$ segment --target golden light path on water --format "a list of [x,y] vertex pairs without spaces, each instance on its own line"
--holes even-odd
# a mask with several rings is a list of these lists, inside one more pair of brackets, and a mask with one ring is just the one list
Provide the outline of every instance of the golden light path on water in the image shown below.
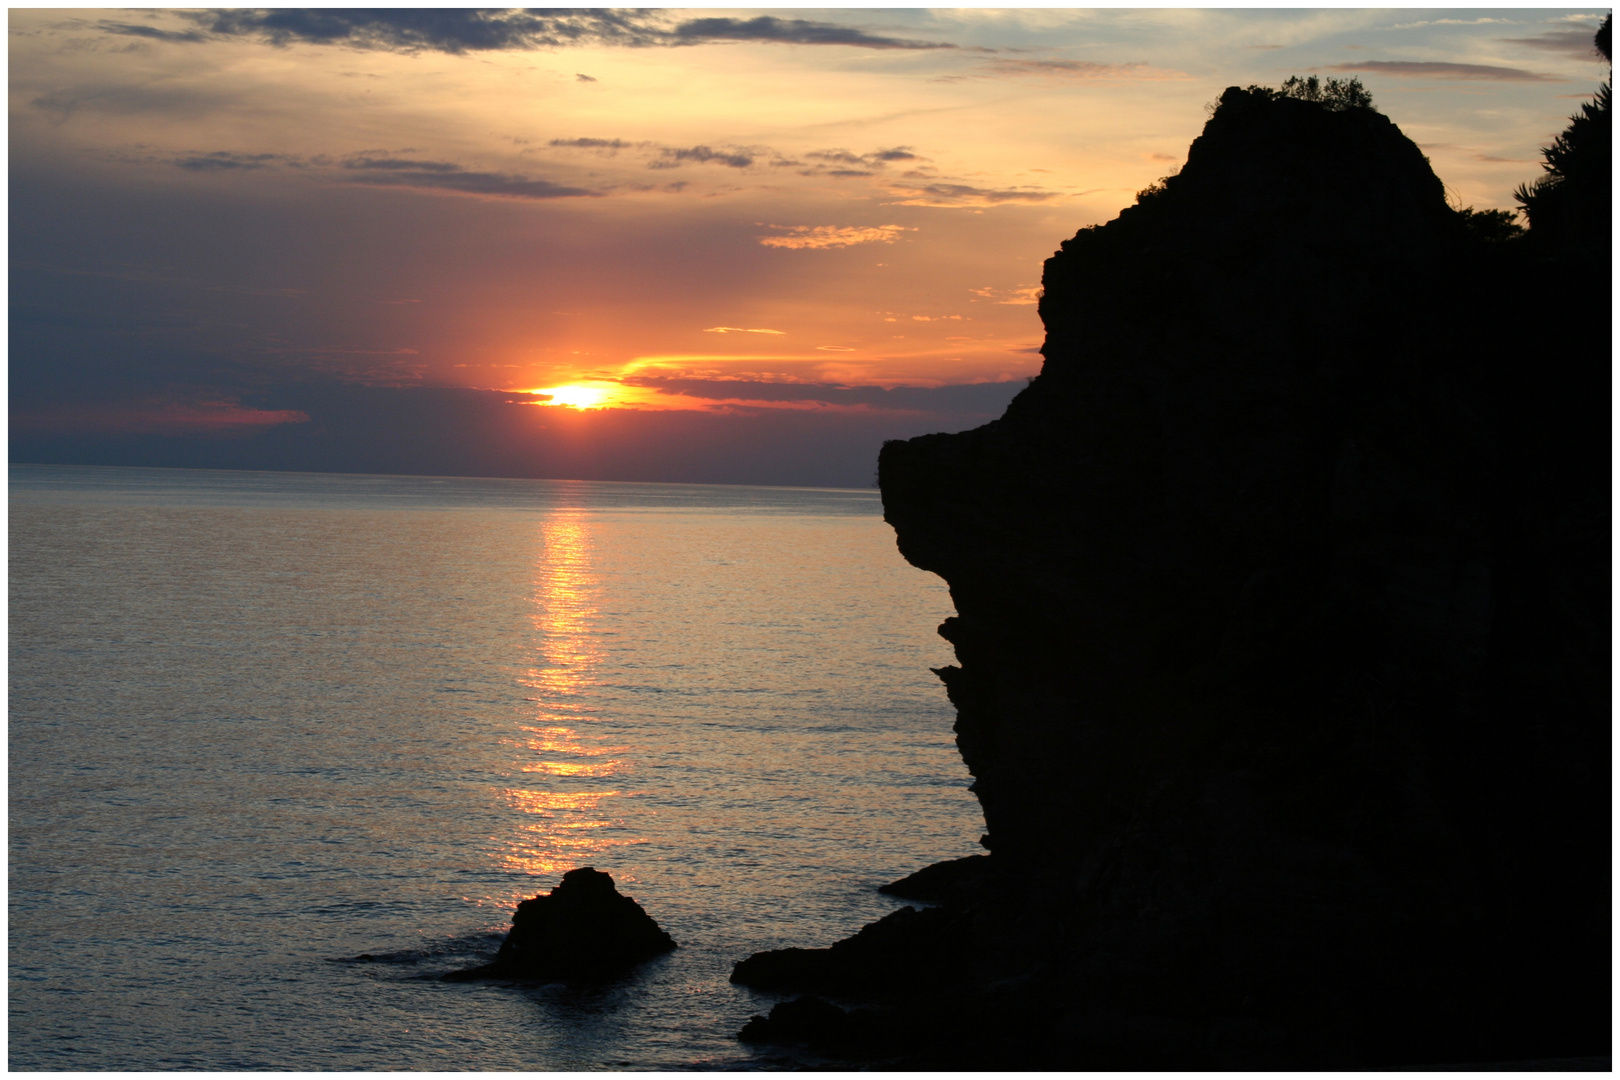
[[517,834],[506,839],[497,857],[504,869],[553,878],[565,870],[589,864],[593,857],[614,847],[644,842],[639,838],[605,834],[616,823],[602,804],[626,794],[620,790],[548,790],[540,788],[540,777],[606,779],[624,772],[626,747],[605,745],[607,737],[589,733],[594,707],[589,697],[602,657],[593,629],[601,583],[593,571],[590,525],[586,515],[579,510],[560,510],[540,524],[531,615],[538,654],[520,681],[535,693],[526,699],[534,705],[533,723],[520,725],[521,736],[507,741],[522,751],[518,771],[536,777],[536,785],[505,789],[508,804],[522,814]]

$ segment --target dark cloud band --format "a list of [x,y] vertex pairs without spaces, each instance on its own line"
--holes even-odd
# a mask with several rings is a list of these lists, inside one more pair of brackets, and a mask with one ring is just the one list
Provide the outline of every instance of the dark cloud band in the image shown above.
[[802,19],[709,17],[672,23],[669,14],[656,10],[617,10],[425,9],[224,9],[176,12],[195,27],[179,32],[127,22],[102,21],[99,28],[108,33],[192,43],[215,39],[252,38],[278,46],[303,43],[404,52],[434,51],[455,54],[483,51],[549,49],[588,45],[612,45],[632,47],[683,46],[723,42],[755,42],[897,50],[929,50],[957,48],[953,44],[915,41],[869,33],[859,28]]
[[782,19],[772,16],[761,16],[750,19],[716,17],[695,19],[681,24],[674,30],[674,37],[679,41],[696,43],[723,40],[767,42],[818,45],[841,45],[877,49],[926,50],[956,48],[950,44],[921,42],[874,35],[855,28],[799,19]]
[[[544,199],[591,196],[601,193],[520,175],[469,170],[456,163],[362,154],[357,154],[336,163],[343,171],[344,182],[378,186],[404,187],[492,197]],[[214,151],[189,153],[169,160],[172,165],[191,172],[216,173],[256,170],[280,166],[301,169],[332,166],[334,162],[323,156],[306,159],[281,154]]]
[[1515,68],[1443,62],[1366,61],[1362,62],[1331,65],[1329,70],[1362,72],[1412,77],[1478,81],[1563,81],[1552,76]]
[[1584,29],[1548,32],[1531,38],[1502,38],[1497,40],[1505,43],[1558,53],[1575,58],[1601,61],[1603,57],[1594,44],[1592,29]]
[[402,169],[362,173],[349,178],[351,182],[384,186],[398,186],[484,196],[532,199],[545,199],[590,196],[596,193],[586,189],[555,184],[549,181],[499,173],[462,171],[444,172]]

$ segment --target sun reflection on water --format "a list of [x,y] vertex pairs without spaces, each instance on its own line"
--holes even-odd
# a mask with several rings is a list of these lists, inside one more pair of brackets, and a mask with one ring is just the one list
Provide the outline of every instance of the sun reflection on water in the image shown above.
[[[608,745],[609,736],[592,734],[587,726],[601,721],[591,694],[602,655],[595,629],[600,582],[593,569],[590,524],[583,512],[563,510],[543,521],[536,559],[532,617],[536,643],[536,659],[520,681],[533,691],[534,723],[519,726],[519,737],[507,741],[520,751],[516,772],[574,780],[594,780],[624,773],[628,747]],[[498,858],[505,870],[549,877],[592,862],[615,847],[645,842],[628,831],[602,804],[628,794],[619,790],[540,790],[509,788],[503,792],[509,804],[522,815],[517,835],[507,840]]]

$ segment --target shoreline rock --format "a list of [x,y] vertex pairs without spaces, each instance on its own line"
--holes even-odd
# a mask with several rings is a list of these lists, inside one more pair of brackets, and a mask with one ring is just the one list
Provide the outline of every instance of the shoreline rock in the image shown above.
[[548,893],[522,901],[513,914],[513,927],[491,963],[442,975],[442,981],[467,981],[481,979],[554,979],[567,982],[595,982],[620,977],[637,964],[676,949],[677,943],[630,897],[619,893],[610,875],[588,866],[565,872],[561,882]]
[[904,899],[933,904],[961,904],[969,902],[986,888],[991,870],[991,861],[989,855],[973,855],[930,865],[894,882],[879,887],[878,892]]

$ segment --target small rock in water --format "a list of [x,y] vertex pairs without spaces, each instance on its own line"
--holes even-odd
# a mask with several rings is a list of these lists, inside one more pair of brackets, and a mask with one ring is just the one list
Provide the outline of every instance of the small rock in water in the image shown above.
[[610,875],[586,866],[569,871],[551,892],[521,902],[514,913],[513,926],[492,963],[442,976],[448,982],[484,978],[549,978],[567,981],[594,981],[619,976],[635,964],[678,947],[635,900],[618,892]]

